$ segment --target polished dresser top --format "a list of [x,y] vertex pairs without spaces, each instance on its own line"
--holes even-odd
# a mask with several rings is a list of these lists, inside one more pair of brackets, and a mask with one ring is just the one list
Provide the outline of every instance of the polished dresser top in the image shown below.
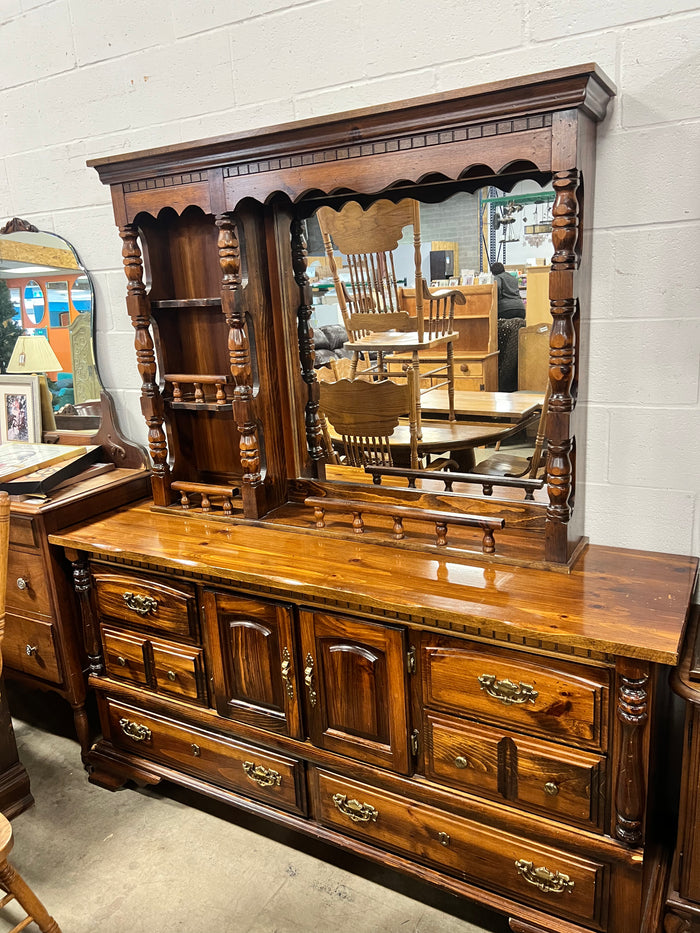
[[668,664],[677,662],[698,567],[697,558],[589,545],[570,574],[503,564],[495,565],[467,556],[463,559],[323,536],[314,531],[240,523],[226,523],[153,511],[148,502],[120,509],[49,538],[52,543],[100,557],[236,584],[263,592],[273,598],[326,602],[353,612],[377,613],[389,619],[446,628],[453,633],[483,631],[484,636],[528,645],[531,640],[580,652],[608,653]]

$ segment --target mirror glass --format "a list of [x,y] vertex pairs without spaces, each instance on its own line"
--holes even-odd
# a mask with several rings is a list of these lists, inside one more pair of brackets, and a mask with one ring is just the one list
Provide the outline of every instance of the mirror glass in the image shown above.
[[[58,368],[46,373],[57,430],[94,432],[100,425],[100,398],[102,389],[95,364],[93,337],[94,293],[90,279],[69,242],[58,235],[36,231],[33,227],[0,234],[0,318],[3,324],[3,336],[0,342],[0,372],[6,372],[17,338],[21,335],[46,337]],[[25,222],[11,222],[4,228],[29,227]]]
[[[446,342],[440,340],[419,351],[420,401],[418,459],[421,470],[442,463],[453,471],[542,478],[547,442],[539,437],[546,423],[545,394],[548,376],[550,314],[549,297],[549,265],[553,251],[551,215],[554,193],[550,185],[525,178],[506,191],[490,186],[472,192],[461,191],[438,203],[417,202],[421,272],[424,283],[423,319],[439,314],[436,300],[441,293],[453,302],[454,418],[451,425],[446,373],[428,374],[447,362]],[[354,317],[355,313],[406,311],[410,329],[416,327],[416,227],[407,224],[387,246],[376,232],[391,225],[389,214],[379,212],[380,203],[392,207],[389,201],[363,199],[361,203],[348,201],[318,210],[305,221],[308,273],[313,295],[312,327],[314,331],[315,368],[327,406],[337,404],[323,384],[350,377],[350,365],[356,360],[355,377],[371,383],[386,378],[404,385],[413,366],[410,337],[403,350],[400,337],[393,346],[391,333],[374,331],[376,317]],[[350,459],[339,429],[339,416],[325,412],[326,477],[372,483],[372,476],[341,476]],[[402,429],[408,437],[408,410],[390,440],[392,464],[411,468],[408,440],[394,441]],[[342,398],[338,404],[369,408],[372,392],[360,402]],[[381,294],[384,281],[396,282],[396,298]],[[383,486],[397,483],[396,477],[382,477]],[[394,335],[406,326],[397,316]],[[361,377],[366,366],[381,372]],[[380,257],[381,249],[390,251],[389,259]],[[362,251],[376,255],[354,259]],[[354,329],[359,320],[365,329]],[[347,217],[346,225],[336,218]]]

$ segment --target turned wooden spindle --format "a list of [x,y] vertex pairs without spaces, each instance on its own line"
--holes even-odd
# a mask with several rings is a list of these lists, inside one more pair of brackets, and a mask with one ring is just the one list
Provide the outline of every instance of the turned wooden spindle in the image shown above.
[[325,528],[325,509],[317,505],[314,509],[314,517],[317,528]]
[[447,545],[447,523],[443,521],[438,521],[435,523],[436,543],[439,548]]
[[491,554],[495,553],[495,540],[493,532],[490,528],[486,527],[484,529],[484,534],[482,540],[482,551],[487,554]]
[[404,533],[402,516],[396,515],[392,516],[393,520],[393,532],[395,539],[400,540],[404,538],[405,534]]
[[223,510],[226,515],[231,515],[233,510],[233,506],[230,498],[224,496],[223,503]]
[[356,534],[363,534],[364,530],[364,522],[362,518],[362,513],[359,511],[353,511],[353,529]]
[[172,382],[173,392],[173,400],[177,402],[181,401],[182,397],[181,387],[179,382]]
[[190,506],[190,502],[188,492],[182,489],[181,494],[181,500],[180,498],[181,509],[188,510]]
[[224,387],[223,383],[217,382],[216,385],[216,404],[221,405],[226,404],[227,399],[225,394]]
[[202,511],[207,513],[211,511],[211,502],[206,492],[201,493],[201,507]]
[[202,383],[198,382],[194,382],[194,386],[195,392],[194,399],[195,403],[203,403],[205,400],[205,398],[202,387]]

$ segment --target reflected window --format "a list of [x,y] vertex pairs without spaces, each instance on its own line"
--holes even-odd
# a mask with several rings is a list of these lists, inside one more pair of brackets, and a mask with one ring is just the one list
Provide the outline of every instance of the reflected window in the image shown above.
[[46,284],[49,313],[49,323],[51,327],[55,327],[68,326],[70,322],[70,316],[68,298],[68,285],[67,281],[51,281]]
[[20,289],[16,287],[11,287],[8,289],[9,293],[10,299],[15,311],[14,320],[16,320],[17,324],[21,326],[22,319],[21,316],[21,300]]
[[40,324],[44,316],[45,306],[45,301],[43,292],[38,283],[32,280],[25,286],[24,293],[24,304],[26,316],[29,324],[34,325]]
[[92,307],[92,291],[87,276],[80,276],[74,282],[71,289],[71,301],[75,310],[81,313],[90,311]]

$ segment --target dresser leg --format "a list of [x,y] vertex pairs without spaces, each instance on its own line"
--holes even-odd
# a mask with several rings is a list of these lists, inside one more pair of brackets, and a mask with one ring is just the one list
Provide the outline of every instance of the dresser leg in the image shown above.
[[76,732],[81,748],[81,757],[84,765],[87,769],[87,757],[90,750],[90,731],[87,713],[84,703],[72,705],[73,715]]

